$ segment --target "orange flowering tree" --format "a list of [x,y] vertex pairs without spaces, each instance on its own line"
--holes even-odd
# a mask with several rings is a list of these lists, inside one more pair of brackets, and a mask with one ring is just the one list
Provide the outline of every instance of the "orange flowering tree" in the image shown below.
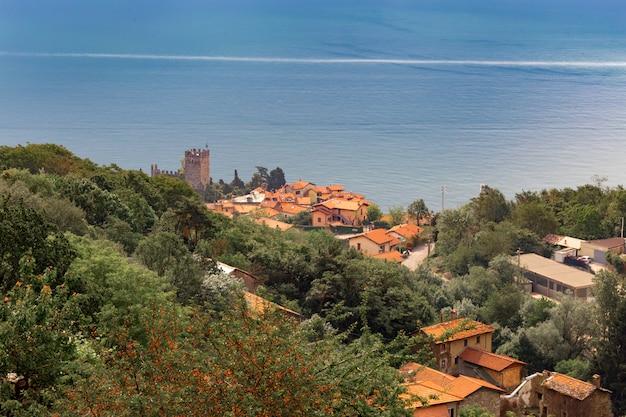
[[354,416],[388,416],[411,415],[399,395],[402,391],[397,370],[391,366],[392,353],[372,334],[351,343],[343,343],[344,335],[316,338],[299,323],[272,311],[254,314],[242,305],[237,305],[231,311],[218,316],[196,311],[192,314],[172,304],[144,309],[137,319],[130,320],[104,344],[94,345],[97,356],[90,369],[68,390],[66,399],[58,404],[57,415],[128,416]]

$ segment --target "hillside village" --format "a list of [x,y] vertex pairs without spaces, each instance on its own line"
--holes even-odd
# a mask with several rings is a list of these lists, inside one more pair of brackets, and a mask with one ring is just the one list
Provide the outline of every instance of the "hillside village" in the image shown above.
[[[320,186],[304,181],[282,184],[270,192],[258,187],[247,195],[206,204],[178,172],[160,173],[155,165],[152,175],[98,166],[54,145],[30,145],[16,148],[0,147],[0,227],[2,316],[0,368],[0,407],[14,415],[115,415],[120,409],[155,410],[156,415],[221,415],[226,407],[235,415],[245,415],[245,410],[263,410],[253,415],[304,415],[456,417],[473,416],[623,416],[620,364],[626,363],[624,336],[624,238],[615,236],[618,201],[626,201],[626,191],[590,185],[538,195],[519,194],[513,203],[488,186],[464,207],[416,216],[404,212],[401,222],[370,221],[368,210],[375,204],[339,185]],[[544,198],[561,209],[574,199],[576,211],[590,194],[597,197],[583,208],[607,207],[606,224],[577,222],[557,224],[552,209],[537,210]],[[427,241],[425,261],[409,268],[406,262]],[[205,151],[185,154],[191,159],[209,157]]]

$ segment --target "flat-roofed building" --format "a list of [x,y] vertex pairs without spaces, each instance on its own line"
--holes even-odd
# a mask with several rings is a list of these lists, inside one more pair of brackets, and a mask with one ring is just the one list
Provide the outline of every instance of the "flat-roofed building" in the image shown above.
[[524,270],[524,275],[533,283],[532,288],[533,292],[543,295],[550,298],[555,298],[561,294],[566,294],[569,290],[576,299],[587,300],[591,299],[591,290],[594,285],[593,279],[594,275],[577,268],[568,266],[564,264],[548,259],[536,254],[522,254],[514,257],[512,262],[519,263],[520,267]]

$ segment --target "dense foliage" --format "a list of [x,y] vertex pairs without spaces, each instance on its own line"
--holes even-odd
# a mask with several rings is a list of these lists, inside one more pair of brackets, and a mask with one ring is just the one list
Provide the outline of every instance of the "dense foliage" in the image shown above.
[[[396,370],[405,360],[428,363],[428,352],[410,353],[410,334],[455,309],[460,317],[472,317],[497,327],[493,348],[529,363],[529,372],[552,368],[582,379],[599,372],[606,386],[613,391],[616,410],[626,412],[624,385],[626,302],[620,270],[597,274],[596,303],[583,303],[565,295],[558,302],[532,299],[519,284],[520,271],[510,257],[519,252],[549,255],[552,249],[540,239],[548,233],[570,234],[585,239],[617,236],[626,210],[626,190],[602,187],[602,180],[574,189],[521,192],[510,202],[497,190],[486,186],[467,205],[433,215],[419,199],[406,212],[395,206],[388,219],[394,224],[409,218],[431,223],[427,233],[437,242],[434,256],[417,270],[364,256],[325,231],[277,231],[242,217],[230,218],[205,210],[199,196],[182,180],[97,164],[78,158],[59,145],[31,145],[0,149],[0,289],[4,300],[0,309],[0,413],[7,415],[297,415],[410,415],[401,399],[402,388]],[[254,314],[242,306],[241,285],[220,275],[214,260],[248,271],[263,281],[258,293],[305,316],[301,324],[269,312]],[[284,185],[284,172],[260,167],[248,185],[235,176],[232,184],[214,184],[206,191],[221,195],[228,190]],[[467,415],[481,415],[482,409],[467,409]],[[303,215],[291,220],[295,224],[307,223]],[[372,210],[372,222],[382,214]]]

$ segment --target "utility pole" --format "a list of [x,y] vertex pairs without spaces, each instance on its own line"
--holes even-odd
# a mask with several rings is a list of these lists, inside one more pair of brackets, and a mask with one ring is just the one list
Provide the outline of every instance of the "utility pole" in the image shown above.
[[442,213],[444,210],[444,199],[445,189],[445,185],[442,185],[441,188],[441,194],[442,194],[441,199]]

